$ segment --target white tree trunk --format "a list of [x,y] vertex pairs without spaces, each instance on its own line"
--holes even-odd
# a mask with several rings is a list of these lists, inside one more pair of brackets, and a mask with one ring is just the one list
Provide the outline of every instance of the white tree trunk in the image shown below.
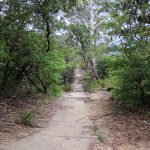
[[[87,64],[90,74],[93,75],[93,78],[98,79],[98,76],[96,70],[96,59],[91,53],[91,51],[95,51],[95,47],[96,43],[94,37],[94,35],[97,29],[100,25],[102,23],[97,23],[98,15],[97,16],[98,10],[97,12],[98,7],[96,5],[94,0],[89,0],[85,1],[88,3],[83,3],[85,2],[81,0],[81,3],[82,11],[79,12],[78,16],[87,27],[89,28],[90,32],[91,39],[91,43],[92,47],[91,45],[89,52],[90,59],[88,59],[88,63]],[[87,13],[84,13],[85,12]]]

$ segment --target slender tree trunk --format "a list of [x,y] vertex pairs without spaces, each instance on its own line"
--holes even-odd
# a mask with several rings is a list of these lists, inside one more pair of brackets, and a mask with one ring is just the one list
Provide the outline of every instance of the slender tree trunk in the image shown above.
[[8,78],[9,74],[8,76],[9,72],[8,74],[9,70],[8,69],[10,62],[11,61],[7,61],[5,68],[4,68],[2,80],[0,86],[0,90],[5,90],[3,89],[7,86],[6,85]]
[[[92,51],[95,51],[95,43],[96,45],[94,38],[94,25],[95,27],[94,18],[94,1],[92,0],[90,0],[90,31],[91,39]],[[93,75],[92,79],[93,77],[93,80],[97,80],[98,78],[97,72],[96,69],[95,57],[91,56],[89,59],[89,65],[90,73],[91,71]]]

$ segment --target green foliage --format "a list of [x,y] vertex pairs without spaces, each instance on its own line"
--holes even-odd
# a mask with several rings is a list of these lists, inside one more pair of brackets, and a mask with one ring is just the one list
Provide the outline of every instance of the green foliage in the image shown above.
[[20,117],[19,121],[20,123],[26,126],[33,126],[33,122],[34,116],[33,112],[29,111],[25,111],[21,113],[19,119]]
[[[60,24],[55,16],[60,10],[65,12],[70,13],[72,7],[76,5],[77,0],[67,0],[65,4],[63,0],[48,1],[46,0],[35,2],[37,1],[28,2],[27,0],[15,1],[7,0],[0,2],[1,4],[2,15],[0,17],[1,24],[0,37],[1,38],[0,43],[0,89],[2,93],[9,92],[27,92],[25,91],[36,92],[48,93],[52,96],[55,96],[62,92],[63,84],[63,73],[66,71],[70,72],[68,68],[71,68],[74,60],[73,55],[74,48],[66,44],[66,37],[60,36],[56,36],[55,31],[59,30]],[[69,80],[71,80],[72,73],[69,75]]]
[[105,2],[102,2],[109,12],[109,19],[106,24],[102,24],[101,28],[108,31],[106,34],[112,37],[111,42],[108,41],[108,48],[102,58],[97,60],[97,68],[99,76],[105,77],[105,86],[111,90],[113,98],[122,101],[126,107],[132,110],[136,110],[140,106],[144,104],[150,104],[149,97],[150,99],[150,70],[149,51],[150,44],[149,39],[149,27],[150,21],[148,16],[149,8],[150,4],[146,1],[133,1],[135,0],[127,1],[120,0],[118,1],[107,1],[107,5]]
[[71,84],[74,80],[74,71],[75,67],[72,65],[69,66],[65,68],[67,69],[63,72],[63,77],[64,89],[63,87],[64,91],[68,92],[71,91],[72,87]]
[[[94,7],[100,9],[95,12],[99,19],[95,22],[97,23],[105,18],[110,18],[95,28],[95,34],[103,32],[99,47],[99,38],[91,34],[91,28],[81,22],[77,24],[71,24],[66,27],[63,19],[58,20],[56,16],[58,12],[62,11],[68,15],[71,13],[72,9],[78,2],[78,0],[68,0],[64,2],[63,0],[51,0],[33,1],[29,3],[28,0],[21,0],[17,1],[11,0],[0,1],[0,7],[2,12],[0,18],[1,25],[0,36],[0,89],[1,93],[10,92],[23,92],[27,91],[36,92],[48,93],[52,96],[57,96],[63,89],[70,90],[70,84],[74,77],[75,62],[79,62],[77,55],[81,56],[80,62],[84,63],[82,67],[88,72],[88,77],[85,77],[84,87],[86,91],[92,91],[105,86],[112,89],[112,94],[114,98],[123,101],[126,107],[131,109],[135,109],[143,104],[150,103],[149,99],[150,97],[150,57],[149,26],[150,22],[149,17],[149,7],[150,5],[148,1],[121,0],[115,1],[101,1],[102,5]],[[69,30],[65,35],[56,35],[55,33],[61,29]],[[100,14],[104,10],[107,17]],[[96,61],[96,71],[95,68],[95,59]],[[89,78],[90,76],[93,81],[92,82]],[[101,80],[97,80],[99,76]],[[109,15],[106,12],[106,7]],[[88,19],[83,18],[87,21]]]
[[150,112],[148,112],[148,116],[150,119]]
[[112,95],[114,99],[117,99],[123,101],[126,107],[133,110],[137,109],[138,107],[145,103],[149,102],[148,99],[149,96],[150,98],[149,91],[149,74],[150,76],[149,71],[148,65],[149,67],[149,62],[142,60],[141,59],[136,57],[136,58],[129,62],[130,61],[125,61],[123,67],[120,63],[120,68],[118,65],[118,69],[117,69],[113,71],[110,69],[109,73],[109,77],[106,79],[107,85],[110,87],[108,88],[112,88]]
[[96,134],[98,141],[99,141],[103,143],[105,140],[105,139],[104,135],[101,134],[99,130],[99,127],[98,126],[94,126],[92,129],[94,133],[95,136]]
[[41,69],[40,70],[41,76],[43,80],[44,83],[45,81],[46,88],[47,86],[50,91],[50,93],[54,96],[55,96],[60,93],[62,88],[61,87],[61,75],[63,71],[65,68],[65,62],[63,57],[60,52],[56,51],[52,51],[54,52],[50,52],[45,55],[40,56],[40,57],[39,61],[40,59],[41,67],[40,65]]
[[107,75],[106,69],[107,71],[107,65],[106,61],[100,60],[95,64],[97,64],[96,69],[97,67],[97,73],[100,79],[104,79]]
[[101,88],[102,87],[103,89],[104,85],[104,81],[103,80],[99,80],[91,81],[91,79],[87,76],[84,77],[83,87],[86,92],[93,92]]
[[[0,41],[0,62],[3,62],[11,58],[10,54],[6,51],[6,47],[4,43],[5,42]],[[2,66],[2,63],[1,64]]]
[[70,84],[68,84],[64,85],[64,88],[63,88],[65,92],[68,92],[72,90],[70,89],[72,89]]
[[97,135],[97,139],[101,142],[104,143],[104,139],[105,140],[103,136],[101,135]]
[[98,127],[95,125],[92,129],[94,133],[95,135],[98,130]]
[[[71,32],[70,35],[72,37],[74,35],[76,39],[76,41],[74,41],[76,45],[77,44],[80,43],[81,45],[81,49],[85,51],[86,50],[90,49],[91,45],[90,43],[91,39],[90,34],[90,30],[83,24],[79,24],[75,25],[77,24],[71,24],[69,28]],[[84,53],[82,50],[81,53]]]

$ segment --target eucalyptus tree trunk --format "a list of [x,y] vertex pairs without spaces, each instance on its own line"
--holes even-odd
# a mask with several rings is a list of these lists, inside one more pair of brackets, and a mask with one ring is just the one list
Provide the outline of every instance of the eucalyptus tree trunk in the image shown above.
[[[88,1],[89,5],[89,25],[91,40],[91,50],[89,51],[95,51],[95,47],[96,43],[94,39],[94,33],[96,29],[96,26],[99,24],[95,24],[96,17],[95,19],[96,11],[98,10],[95,10],[94,5],[94,0],[90,0]],[[97,74],[96,67],[96,58],[94,56],[90,55],[88,61],[88,65],[87,63],[89,71],[91,75],[92,80],[97,80],[99,78]]]

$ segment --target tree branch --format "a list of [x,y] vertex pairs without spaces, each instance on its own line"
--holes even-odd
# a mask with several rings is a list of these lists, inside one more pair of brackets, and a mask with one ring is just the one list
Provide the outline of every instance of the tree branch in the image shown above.
[[100,22],[94,26],[94,30],[98,28],[102,23],[104,23],[104,21],[102,22]]

